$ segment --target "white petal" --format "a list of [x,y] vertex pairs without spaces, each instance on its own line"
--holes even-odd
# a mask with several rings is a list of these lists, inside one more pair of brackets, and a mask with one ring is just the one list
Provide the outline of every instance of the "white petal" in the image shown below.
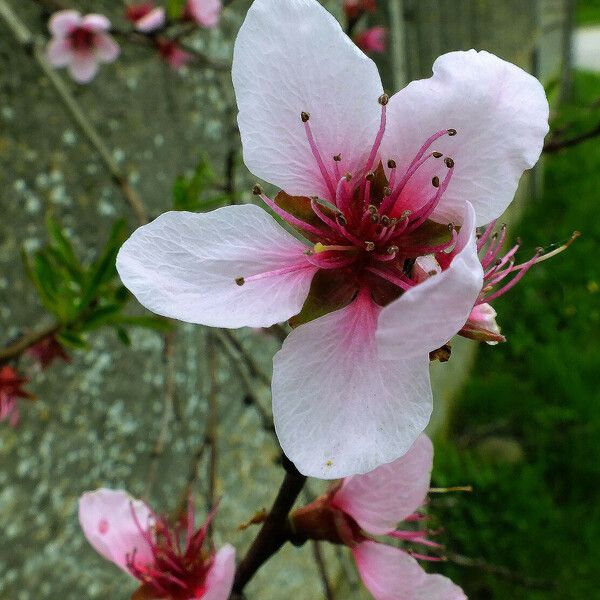
[[341,153],[340,171],[357,174],[366,161],[378,130],[381,108],[377,101],[383,91],[377,68],[371,59],[364,55],[343,32],[336,20],[315,0],[254,0],[235,43],[232,75],[239,109],[238,119],[246,164],[253,174],[282,188],[292,195],[319,195],[324,198],[331,199],[307,140],[300,114],[303,110],[310,113],[310,125],[324,162],[332,175],[334,165],[333,156]]
[[438,574],[427,574],[423,582],[415,591],[415,600],[468,600],[463,590],[448,578]]
[[201,596],[201,600],[228,600],[233,584],[236,566],[235,559],[235,550],[232,545],[226,544],[215,555],[213,564],[207,576],[206,583],[206,592]]
[[85,28],[91,31],[101,32],[102,31],[108,31],[111,26],[110,20],[106,16],[98,14],[90,14],[83,17],[82,24]]
[[423,355],[442,346],[463,327],[482,288],[483,270],[477,254],[474,222],[475,216],[471,205],[467,204],[463,209],[463,223],[457,241],[457,252],[448,268],[413,287],[396,300],[383,309],[380,316],[377,337],[382,354],[387,357],[398,356],[406,357]]
[[85,84],[90,82],[95,76],[98,69],[98,65],[96,57],[92,50],[80,50],[73,53],[73,59],[69,66],[69,71],[73,79],[80,84]]
[[73,59],[73,55],[74,55],[70,41],[68,39],[56,37],[56,38],[51,39],[47,47],[47,61],[54,67],[63,67],[69,64]]
[[381,355],[374,342],[378,308],[362,294],[351,305],[300,326],[290,334],[274,358],[273,388],[273,409],[276,430],[284,452],[302,473],[324,479],[333,479],[370,471],[403,455],[427,425],[431,412],[432,402],[428,368],[428,356],[424,354],[407,360],[400,354]]
[[436,219],[452,221],[465,200],[471,202],[475,208],[477,225],[485,224],[502,214],[512,200],[523,171],[532,167],[539,158],[548,128],[549,108],[542,85],[533,77],[514,65],[486,52],[454,52],[440,56],[433,65],[433,77],[412,83],[392,97],[388,106],[388,124],[382,145],[382,158],[394,158],[399,166],[407,167],[425,140],[436,132],[450,128],[457,129],[457,136],[440,138],[431,148],[451,156],[455,162],[455,173],[436,213]]
[[334,504],[352,517],[366,531],[375,535],[382,535],[393,531],[398,523],[411,514],[423,503],[429,488],[433,457],[433,446],[426,434],[421,434],[407,453],[396,461],[379,467],[373,471],[362,475],[355,475],[344,480],[341,487],[335,494],[333,500]]
[[110,35],[102,33],[96,35],[94,46],[95,52],[99,60],[105,63],[111,63],[120,55],[120,48],[119,46]]
[[144,533],[150,529],[152,518],[151,511],[143,501],[133,499],[126,491],[103,488],[92,492],[87,492],[82,495],[79,501],[79,519],[84,535],[95,550],[105,558],[115,564],[131,576],[126,563],[135,555],[136,564],[145,565],[153,562],[153,556],[149,545],[145,538]]
[[48,25],[50,32],[55,36],[60,37],[64,37],[81,24],[82,18],[80,13],[75,10],[62,10],[53,14],[50,19]]
[[[254,205],[223,207],[210,213],[169,212],[137,230],[122,247],[117,258],[117,268],[124,283],[144,306],[155,313],[188,322],[220,327],[265,327],[286,320],[300,311],[308,293],[312,277],[317,270],[305,260],[305,246],[282,228],[265,211]],[[298,267],[294,271],[247,282],[237,286],[235,279],[288,267]]]

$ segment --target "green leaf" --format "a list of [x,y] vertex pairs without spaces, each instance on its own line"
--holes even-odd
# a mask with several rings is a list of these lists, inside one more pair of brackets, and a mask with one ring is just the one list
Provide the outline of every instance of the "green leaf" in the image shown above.
[[62,331],[56,335],[57,341],[62,345],[74,349],[89,349],[89,345],[87,343],[83,338],[80,333],[68,329]]
[[129,335],[126,330],[120,327],[116,327],[116,332],[117,336],[122,343],[127,346],[131,346],[131,340]]
[[205,211],[223,205],[230,199],[226,196],[222,195],[216,198],[205,198],[207,189],[214,184],[214,173],[211,164],[207,158],[203,157],[198,164],[194,173],[191,177],[180,176],[176,178],[172,189],[173,203],[174,210]]
[[80,262],[75,253],[72,245],[57,222],[49,216],[46,221],[46,225],[49,236],[51,242],[47,250],[52,253],[53,257],[63,266],[67,269],[70,274],[77,283],[81,284],[83,277],[83,269]]
[[179,20],[183,15],[186,4],[186,0],[167,0],[167,6],[166,6],[168,18],[171,20]]
[[114,322],[115,318],[123,308],[124,304],[122,303],[113,303],[97,308],[83,319],[79,328],[83,331],[89,331]]
[[172,330],[173,326],[171,322],[166,319],[161,317],[148,315],[138,316],[127,316],[119,315],[113,322],[121,326],[140,327],[162,332],[167,332]]

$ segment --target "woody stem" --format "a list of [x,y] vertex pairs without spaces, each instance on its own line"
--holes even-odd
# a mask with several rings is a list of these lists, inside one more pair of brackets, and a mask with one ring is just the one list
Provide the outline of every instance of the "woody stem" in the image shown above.
[[237,594],[241,595],[246,585],[262,565],[290,539],[291,533],[288,520],[288,516],[306,481],[306,476],[300,474],[292,463],[284,456],[284,465],[286,469],[286,474],[270,512],[267,517],[247,553],[238,566],[236,571],[233,589],[234,597]]

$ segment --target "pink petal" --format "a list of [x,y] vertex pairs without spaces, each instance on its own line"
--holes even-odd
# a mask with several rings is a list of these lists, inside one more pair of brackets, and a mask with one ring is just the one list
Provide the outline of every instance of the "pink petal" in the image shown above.
[[77,10],[62,10],[53,14],[50,19],[48,25],[50,32],[55,36],[60,37],[64,37],[81,24],[82,20],[81,15]]
[[399,167],[408,165],[423,142],[432,134],[450,128],[457,129],[457,136],[440,138],[431,149],[450,155],[455,160],[455,173],[436,213],[436,219],[447,222],[455,219],[465,200],[475,207],[477,225],[485,224],[502,214],[512,200],[523,171],[532,167],[539,158],[548,128],[549,108],[542,85],[533,77],[521,69],[489,53],[471,50],[467,52],[454,52],[440,56],[433,64],[433,78],[413,82],[391,98],[388,107],[388,123],[381,150],[383,160],[395,159]]
[[88,541],[97,552],[130,575],[127,565],[127,559],[135,554],[135,563],[146,564],[152,563],[153,559],[150,547],[136,523],[132,513],[132,505],[140,525],[146,532],[150,527],[152,519],[150,510],[144,502],[131,498],[125,491],[102,488],[93,492],[87,492],[82,495],[79,501],[79,520],[84,534]]
[[56,37],[50,40],[47,49],[47,61],[54,67],[63,67],[69,64],[73,60],[74,54],[70,43],[68,39]]
[[377,333],[377,338],[383,354],[387,356],[401,356],[406,357],[422,355],[442,346],[463,327],[482,288],[483,270],[477,254],[474,222],[475,216],[472,206],[468,203],[464,208],[463,225],[459,233],[455,255],[448,269],[439,274],[433,276],[412,288],[382,310]]
[[375,535],[383,535],[395,529],[396,525],[422,505],[429,488],[433,456],[433,448],[430,440],[425,434],[421,434],[407,453],[399,459],[389,464],[380,466],[372,472],[347,478],[334,496],[333,503],[356,520],[365,531]]
[[202,595],[201,600],[228,600],[233,584],[236,566],[235,559],[235,550],[232,545],[227,544],[218,551],[214,558],[214,562],[207,576],[206,585],[207,591]]
[[83,17],[82,26],[91,31],[99,32],[108,31],[111,27],[110,20],[106,16],[98,14],[90,14]]
[[222,8],[221,0],[188,0],[188,11],[197,23],[202,26],[210,28],[218,25],[219,20]]
[[236,40],[232,71],[239,111],[238,119],[246,164],[253,174],[283,189],[292,195],[318,195],[327,199],[331,197],[310,147],[300,115],[303,110],[310,113],[310,126],[329,176],[334,177],[334,155],[341,153],[340,173],[350,172],[357,176],[364,167],[378,130],[381,110],[377,100],[383,91],[377,68],[371,59],[366,57],[343,32],[337,21],[315,0],[254,0]]
[[[286,320],[299,312],[306,298],[316,268],[306,261],[304,245],[278,225],[265,211],[254,205],[241,205],[221,208],[210,213],[168,212],[147,225],[138,229],[123,246],[117,258],[117,268],[124,283],[144,306],[155,313],[189,322],[220,327],[264,327]],[[235,280],[273,271],[277,273],[238,285]]]
[[333,479],[370,471],[401,456],[408,450],[425,427],[431,414],[431,394],[428,369],[429,357],[425,354],[407,360],[402,354],[380,353],[375,343],[375,329],[379,310],[372,302],[367,294],[361,293],[351,305],[298,327],[286,339],[281,350],[275,355],[272,387],[274,420],[279,439],[284,451],[302,473],[324,479]]
[[109,34],[98,34],[95,39],[95,53],[99,61],[106,63],[111,63],[120,55],[120,47]]
[[96,75],[98,68],[97,59],[93,51],[88,51],[80,50],[73,53],[73,59],[69,66],[69,71],[73,79],[77,82],[82,84],[89,83]]
[[414,558],[397,548],[371,541],[367,541],[359,544],[352,550],[359,574],[365,586],[376,600],[415,600],[414,590],[425,580],[425,573]]
[[360,576],[364,584],[376,600],[467,600],[462,590],[448,579],[440,575],[428,575],[419,565],[416,560],[400,549],[375,542],[367,541],[360,544],[352,550]]
[[147,14],[135,22],[135,29],[145,33],[152,32],[163,27],[166,21],[166,13],[164,8],[157,7],[153,9]]

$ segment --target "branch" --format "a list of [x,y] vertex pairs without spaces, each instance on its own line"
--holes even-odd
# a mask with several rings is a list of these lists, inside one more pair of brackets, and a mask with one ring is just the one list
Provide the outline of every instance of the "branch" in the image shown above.
[[286,469],[286,474],[270,512],[247,553],[238,566],[236,572],[232,593],[241,595],[246,585],[262,565],[290,539],[291,532],[288,519],[288,515],[303,487],[306,481],[306,476],[300,474],[291,462],[284,456],[284,465]]
[[512,571],[505,567],[491,564],[481,558],[472,558],[459,554],[451,552],[446,552],[445,555],[448,561],[463,567],[476,568],[488,573],[501,577],[528,588],[541,589],[553,589],[556,585],[554,581],[542,579],[532,578]]
[[223,329],[225,330],[219,330],[222,335],[234,348],[252,376],[260,381],[268,387],[271,387],[271,380],[258,366],[251,354],[246,350],[236,336],[229,330]]
[[148,222],[147,212],[140,197],[132,187],[114,159],[110,151],[91,122],[73,96],[60,75],[49,64],[45,57],[45,51],[35,39],[33,35],[5,0],[0,0],[0,15],[8,26],[19,44],[32,55],[38,65],[50,81],[65,107],[91,145],[96,151],[108,170],[113,180],[120,189],[140,224],[144,224]]
[[600,136],[600,122],[595,127],[583,133],[564,140],[556,139],[552,139],[544,145],[543,152],[549,154],[554,153],[562,149],[572,147],[590,139]]
[[48,337],[56,334],[61,328],[59,324],[54,324],[41,329],[24,335],[15,342],[5,347],[0,349],[0,365],[18,357],[29,348],[39,342]]

